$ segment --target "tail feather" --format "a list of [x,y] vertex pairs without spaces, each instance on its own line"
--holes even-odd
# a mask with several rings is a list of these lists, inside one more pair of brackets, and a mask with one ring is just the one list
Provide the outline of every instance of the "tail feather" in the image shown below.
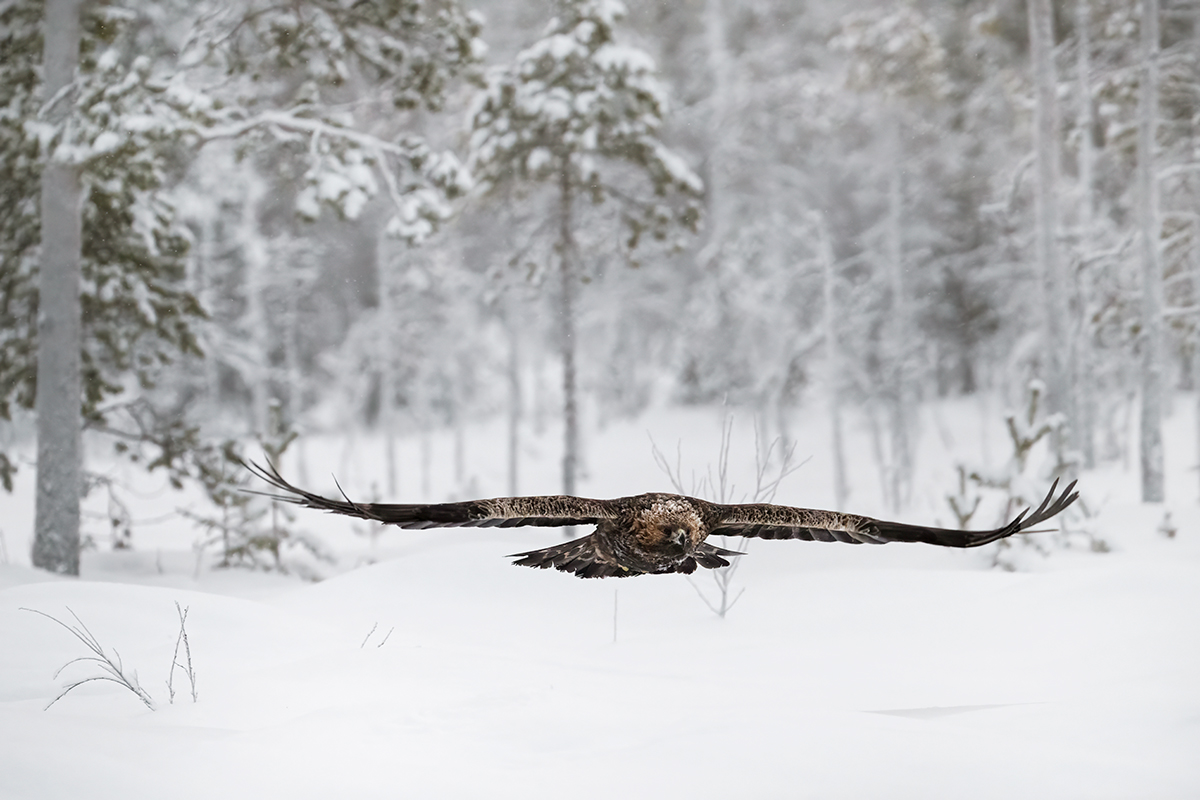
[[642,573],[617,564],[600,552],[594,534],[547,548],[509,555],[516,560],[515,565],[544,569],[553,568],[562,572],[572,573],[581,578],[626,577]]
[[[583,578],[628,577],[647,573],[643,570],[621,565],[599,545],[596,534],[587,536],[547,548],[510,555],[515,565],[544,569],[551,568]],[[654,572],[659,573],[676,572],[690,575],[699,567],[713,569],[731,565],[726,557],[738,557],[742,553],[702,543],[693,554],[678,563]]]
[[734,551],[712,545],[704,541],[692,555],[698,565],[708,569],[713,569],[730,566],[730,562],[725,557],[738,557],[745,554],[738,551]]

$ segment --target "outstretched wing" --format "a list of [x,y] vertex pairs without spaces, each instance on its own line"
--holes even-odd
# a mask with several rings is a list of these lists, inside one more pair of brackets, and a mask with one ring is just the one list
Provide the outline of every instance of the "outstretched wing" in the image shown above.
[[885,521],[859,515],[765,504],[722,505],[721,521],[710,531],[710,535],[740,536],[768,539],[799,539],[813,541],[880,544],[892,542],[922,542],[941,546],[965,548],[981,546],[1026,530],[1060,513],[1079,497],[1073,490],[1077,482],[1072,481],[1056,499],[1055,494],[1058,483],[1057,479],[1041,505],[1031,513],[1028,508],[1005,526],[989,531],[954,530]]
[[439,527],[507,527],[530,526],[556,527],[595,523],[614,515],[605,501],[567,496],[538,496],[499,498],[440,504],[402,504],[356,503],[343,496],[343,500],[331,499],[303,490],[287,482],[269,461],[265,467],[252,462],[242,465],[284,494],[268,494],[274,499],[363,519],[373,520],[407,529],[423,529]]

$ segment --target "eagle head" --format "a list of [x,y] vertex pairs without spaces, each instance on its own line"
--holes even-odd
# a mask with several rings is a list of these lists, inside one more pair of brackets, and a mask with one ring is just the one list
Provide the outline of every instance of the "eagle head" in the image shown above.
[[651,503],[643,511],[635,527],[640,529],[638,538],[644,547],[661,554],[681,558],[691,554],[705,538],[702,519],[695,508],[681,498],[670,498]]

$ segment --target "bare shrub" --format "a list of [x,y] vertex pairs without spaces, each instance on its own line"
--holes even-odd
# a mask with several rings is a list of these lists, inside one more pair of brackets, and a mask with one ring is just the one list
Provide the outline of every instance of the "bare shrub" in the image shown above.
[[[186,630],[186,622],[190,607],[181,607],[177,601],[175,605],[179,619],[180,627],[172,658],[172,662],[167,683],[169,695],[169,702],[173,704],[175,695],[173,680],[174,673],[177,667],[184,672],[189,682],[191,697],[194,703],[198,701],[198,696],[196,684],[196,676],[193,665],[190,643]],[[181,643],[184,650],[186,663],[182,664],[178,661]]]
[[[722,421],[720,446],[715,466],[711,461],[702,476],[692,473],[690,490],[684,488],[682,465],[681,444],[677,443],[675,463],[671,463],[651,438],[652,454],[659,469],[667,476],[677,493],[707,498],[719,503],[741,502],[756,503],[768,503],[773,501],[781,482],[804,464],[794,462],[795,444],[786,445],[780,436],[764,446],[759,426],[755,424],[755,482],[752,490],[739,499],[729,473],[730,451],[732,439],[733,415],[727,414]],[[744,593],[745,587],[733,594],[733,580],[741,561],[741,556],[732,556],[728,566],[709,571],[716,586],[716,596],[710,598],[690,575],[688,580],[706,606],[723,619]],[[739,539],[736,548],[731,547],[727,537],[722,537],[722,547],[745,550],[748,541]]]

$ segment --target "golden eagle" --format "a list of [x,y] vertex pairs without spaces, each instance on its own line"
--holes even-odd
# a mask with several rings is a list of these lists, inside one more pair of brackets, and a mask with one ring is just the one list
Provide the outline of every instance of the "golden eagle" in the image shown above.
[[285,494],[269,496],[275,499],[408,529],[447,527],[495,527],[596,525],[594,533],[555,546],[512,555],[518,565],[569,572],[583,578],[624,577],[644,574],[693,573],[698,566],[711,569],[730,565],[726,557],[743,554],[708,544],[709,536],[736,536],[766,539],[799,539],[811,541],[877,544],[915,542],[962,548],[981,546],[1024,531],[1062,512],[1078,498],[1073,480],[1056,499],[1057,479],[1037,510],[1023,512],[1006,525],[990,531],[954,530],[886,521],[860,515],[771,504],[719,504],[684,495],[653,493],[603,500],[566,496],[509,497],[436,504],[382,504],[330,499],[292,486],[268,461],[267,467],[249,463],[246,468]]

